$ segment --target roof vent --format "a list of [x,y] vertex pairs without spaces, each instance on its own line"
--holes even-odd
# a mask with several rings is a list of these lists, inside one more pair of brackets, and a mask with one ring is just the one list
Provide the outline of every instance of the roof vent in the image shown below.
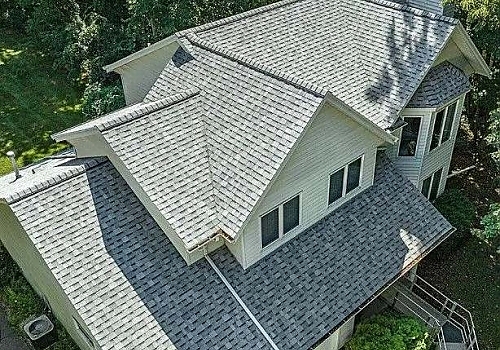
[[32,344],[36,346],[36,348],[43,349],[47,347],[53,343],[55,339],[54,332],[52,332],[54,329],[54,325],[46,315],[41,315],[41,316],[30,321],[25,324],[23,328],[25,332],[28,336]]
[[6,154],[7,156],[10,160],[12,164],[13,169],[15,173],[15,178],[16,180],[20,178],[20,174],[19,169],[17,165],[15,157],[15,153],[12,151],[8,151]]

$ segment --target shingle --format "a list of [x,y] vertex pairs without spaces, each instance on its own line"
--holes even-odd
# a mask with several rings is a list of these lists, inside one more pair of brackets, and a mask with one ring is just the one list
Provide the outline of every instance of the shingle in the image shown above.
[[374,185],[266,257],[244,270],[225,247],[211,254],[214,261],[258,320],[282,350],[310,348],[328,332],[336,327],[370,298],[446,236],[452,227],[407,179],[403,177],[386,158],[378,164]]
[[[268,344],[246,314],[234,299],[227,297],[227,289],[204,259],[188,266],[122,178],[109,162],[105,162],[82,173],[12,204],[12,209],[35,246],[102,349],[225,349],[228,342],[238,349],[269,349]],[[31,220],[36,215],[41,220]]]
[[442,106],[470,90],[471,86],[470,82],[466,74],[454,65],[448,62],[443,62],[430,70],[409,102],[408,107],[418,108],[433,107],[438,107]]

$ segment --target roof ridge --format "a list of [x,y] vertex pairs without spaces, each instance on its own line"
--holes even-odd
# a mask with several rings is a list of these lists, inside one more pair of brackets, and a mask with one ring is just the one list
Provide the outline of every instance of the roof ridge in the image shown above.
[[164,108],[168,107],[197,95],[201,91],[197,88],[192,88],[183,91],[179,93],[172,95],[166,97],[155,101],[150,102],[141,106],[137,109],[131,111],[122,115],[117,116],[114,120],[104,121],[95,125],[101,132],[105,131],[134,120]]
[[181,37],[185,36],[190,33],[195,33],[204,31],[216,28],[223,25],[239,21],[239,20],[263,13],[301,1],[305,0],[283,0],[267,5],[258,7],[254,9],[250,10],[234,15],[211,22],[194,27],[183,30],[178,32],[177,35]]
[[215,53],[219,55],[242,64],[254,70],[284,82],[295,87],[317,96],[324,97],[328,91],[327,87],[320,86],[313,83],[284,72],[279,69],[271,67],[266,64],[261,63],[255,59],[244,56],[200,38],[194,33],[189,33],[185,36],[190,42],[204,49]]
[[[39,183],[35,183],[26,188],[13,193],[4,198],[0,198],[0,200],[5,200],[8,204],[12,204],[59,184],[84,173],[90,169],[103,164],[107,161],[107,157],[95,157],[93,158],[86,158],[85,161],[77,166],[69,168],[61,173],[55,174]],[[70,160],[75,160],[80,158],[73,158]]]
[[364,0],[366,1],[386,7],[392,8],[398,10],[411,13],[415,15],[445,22],[452,24],[458,24],[459,20],[448,16],[442,15],[437,14],[429,11],[416,8],[404,4],[400,4],[393,1],[387,0]]

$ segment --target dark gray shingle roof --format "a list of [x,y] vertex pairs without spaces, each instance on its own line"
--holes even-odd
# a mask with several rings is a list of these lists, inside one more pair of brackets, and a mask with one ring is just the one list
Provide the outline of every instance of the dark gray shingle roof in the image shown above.
[[439,107],[444,105],[470,90],[471,86],[470,82],[466,74],[461,70],[449,62],[444,62],[431,69],[423,81],[410,101],[407,107],[421,108],[430,107]]
[[102,349],[190,349],[268,349],[269,345],[236,301],[228,296],[228,291],[205,259],[188,266],[118,173],[108,161],[91,167],[77,175],[37,192],[12,204],[11,207],[34,244]]
[[383,287],[420,258],[432,247],[443,239],[452,227],[409,181],[397,172],[392,164],[385,160],[378,167],[374,185],[271,254],[244,270],[226,248],[212,253],[212,258],[281,350],[308,349],[369,299]]

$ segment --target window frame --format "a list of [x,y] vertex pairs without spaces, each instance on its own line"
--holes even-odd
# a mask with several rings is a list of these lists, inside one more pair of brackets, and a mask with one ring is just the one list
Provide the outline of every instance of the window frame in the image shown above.
[[[455,120],[459,109],[459,99],[456,99],[449,103],[445,106],[435,111],[433,115],[433,119],[432,128],[430,132],[429,152],[431,152],[447,142],[452,139],[453,128],[455,124]],[[436,121],[436,117],[438,113],[443,112],[444,113],[443,118],[442,124],[440,128],[439,139],[438,144],[433,148],[431,148],[434,135],[434,130]],[[448,117],[448,111],[451,106],[455,105],[455,110],[453,115],[451,124],[450,129],[450,134],[447,140],[443,141],[444,130]]]
[[[433,202],[439,195],[439,193],[442,177],[443,179],[444,168],[439,168],[423,179],[421,185],[420,192],[430,201],[431,201],[430,197],[431,197],[433,185],[434,185],[435,176],[439,171],[440,173],[439,183],[438,185],[436,193],[436,198],[432,199]],[[426,195],[422,192],[424,183],[427,179],[430,179],[429,187],[427,195]]]
[[[260,237],[261,249],[266,249],[273,245],[277,242],[280,241],[291,232],[295,231],[299,227],[302,225],[302,190],[301,192],[296,193],[264,213],[259,216],[259,231]],[[262,245],[262,218],[277,209],[278,209],[278,238],[270,242],[266,246]],[[284,204],[285,204],[297,197],[299,197],[299,207],[298,214],[299,216],[298,225],[289,230],[288,232],[284,233],[284,212],[283,208]]]
[[[327,208],[331,207],[340,200],[347,197],[347,195],[351,193],[357,189],[361,187],[363,177],[364,161],[364,153],[354,159],[343,166],[338,168],[334,172],[329,173],[328,177],[327,198]],[[330,196],[331,178],[336,172],[343,170],[342,194],[343,195],[330,203]],[[358,179],[358,186],[352,189],[351,191],[347,192],[348,170],[349,165],[361,159],[359,178]]]
[[413,158],[417,157],[418,153],[418,150],[419,142],[421,138],[423,123],[423,116],[419,115],[407,115],[402,117],[405,122],[406,118],[416,118],[420,119],[419,128],[417,136],[416,144],[415,153],[414,155],[400,155],[401,144],[403,135],[403,130],[404,128],[407,124],[401,127],[401,136],[399,137],[398,144],[397,153],[397,157],[403,157],[408,158],[413,157]]

